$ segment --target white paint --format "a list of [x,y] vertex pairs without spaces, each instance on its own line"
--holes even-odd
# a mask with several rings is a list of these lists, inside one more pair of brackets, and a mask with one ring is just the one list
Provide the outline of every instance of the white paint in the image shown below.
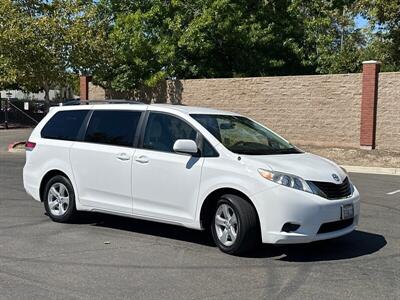
[[399,193],[400,193],[400,189],[398,190],[396,190],[392,192],[387,193],[387,195],[393,195]]
[[[338,237],[354,230],[358,222],[360,197],[356,187],[350,197],[331,201],[315,194],[280,185],[260,176],[258,169],[263,168],[271,171],[282,172],[300,177],[305,180],[320,181],[335,183],[333,173],[343,180],[346,175],[339,166],[328,160],[309,153],[272,155],[239,155],[230,151],[204,127],[190,116],[193,113],[235,115],[236,114],[203,108],[195,108],[187,106],[161,105],[102,104],[89,106],[77,105],[54,107],[32,132],[29,141],[38,144],[33,151],[27,151],[23,173],[24,187],[36,200],[40,200],[40,188],[42,180],[49,170],[60,170],[70,179],[76,196],[76,210],[98,211],[167,223],[177,224],[196,229],[201,229],[203,225],[200,219],[203,203],[212,192],[222,188],[230,188],[241,192],[252,202],[259,218],[262,242],[279,244],[302,243]],[[214,157],[194,156],[172,152],[157,151],[141,147],[137,148],[93,143],[42,138],[40,133],[43,127],[58,111],[77,110],[83,109],[164,112],[184,120],[214,146],[220,156]],[[346,228],[322,234],[317,234],[321,224],[340,220],[341,206],[354,204],[354,223]],[[298,232],[283,232],[282,227],[287,221],[302,225]]]

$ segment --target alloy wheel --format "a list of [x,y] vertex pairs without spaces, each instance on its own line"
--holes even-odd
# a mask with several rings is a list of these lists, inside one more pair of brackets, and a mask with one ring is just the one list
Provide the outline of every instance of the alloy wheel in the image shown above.
[[63,183],[57,182],[50,187],[47,200],[50,211],[54,216],[63,216],[66,212],[68,209],[70,201],[68,190],[66,186]]
[[235,212],[232,207],[224,203],[219,206],[215,214],[215,228],[217,236],[219,240],[224,246],[228,247],[232,246],[235,242],[237,237],[238,231],[238,221]]

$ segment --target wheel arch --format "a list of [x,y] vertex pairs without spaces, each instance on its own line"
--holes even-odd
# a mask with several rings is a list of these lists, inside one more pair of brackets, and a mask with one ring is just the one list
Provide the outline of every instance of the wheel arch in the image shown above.
[[55,176],[59,175],[64,176],[71,181],[71,180],[68,175],[64,172],[60,170],[56,169],[52,169],[54,170],[49,170],[42,178],[41,182],[40,183],[39,194],[41,202],[43,202],[43,194],[46,184],[49,180]]
[[199,219],[200,219],[200,225],[202,229],[207,229],[211,221],[213,211],[214,211],[217,202],[219,198],[223,195],[228,194],[232,194],[240,197],[251,204],[256,212],[258,225],[260,226],[260,222],[258,212],[255,206],[250,197],[243,192],[237,189],[233,188],[223,187],[224,188],[219,188],[215,190],[208,194],[208,195],[203,202],[201,207]]

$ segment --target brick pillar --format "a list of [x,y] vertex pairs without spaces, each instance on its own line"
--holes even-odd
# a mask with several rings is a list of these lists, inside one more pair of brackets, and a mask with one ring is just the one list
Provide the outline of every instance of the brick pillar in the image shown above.
[[91,77],[89,76],[80,76],[80,100],[89,100],[89,82],[91,81]]
[[362,88],[361,111],[360,138],[360,148],[362,149],[371,150],[375,148],[376,122],[377,109],[378,91],[378,79],[380,66],[380,62],[376,61],[363,61]]

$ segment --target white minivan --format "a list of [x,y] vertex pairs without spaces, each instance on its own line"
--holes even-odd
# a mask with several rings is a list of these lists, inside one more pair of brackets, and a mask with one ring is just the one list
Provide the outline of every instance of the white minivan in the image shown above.
[[259,242],[276,244],[303,243],[338,237],[350,233],[358,225],[359,209],[359,194],[345,170],[329,160],[300,150],[278,135],[255,121],[235,113],[204,108],[162,104],[98,104],[94,105],[76,105],[53,108],[34,130],[26,144],[26,162],[23,172],[24,187],[33,198],[44,203],[47,214],[53,220],[59,222],[69,222],[77,215],[77,211],[95,211],[179,225],[200,230],[209,230],[217,246],[224,252],[232,254],[241,254],[254,248]]

